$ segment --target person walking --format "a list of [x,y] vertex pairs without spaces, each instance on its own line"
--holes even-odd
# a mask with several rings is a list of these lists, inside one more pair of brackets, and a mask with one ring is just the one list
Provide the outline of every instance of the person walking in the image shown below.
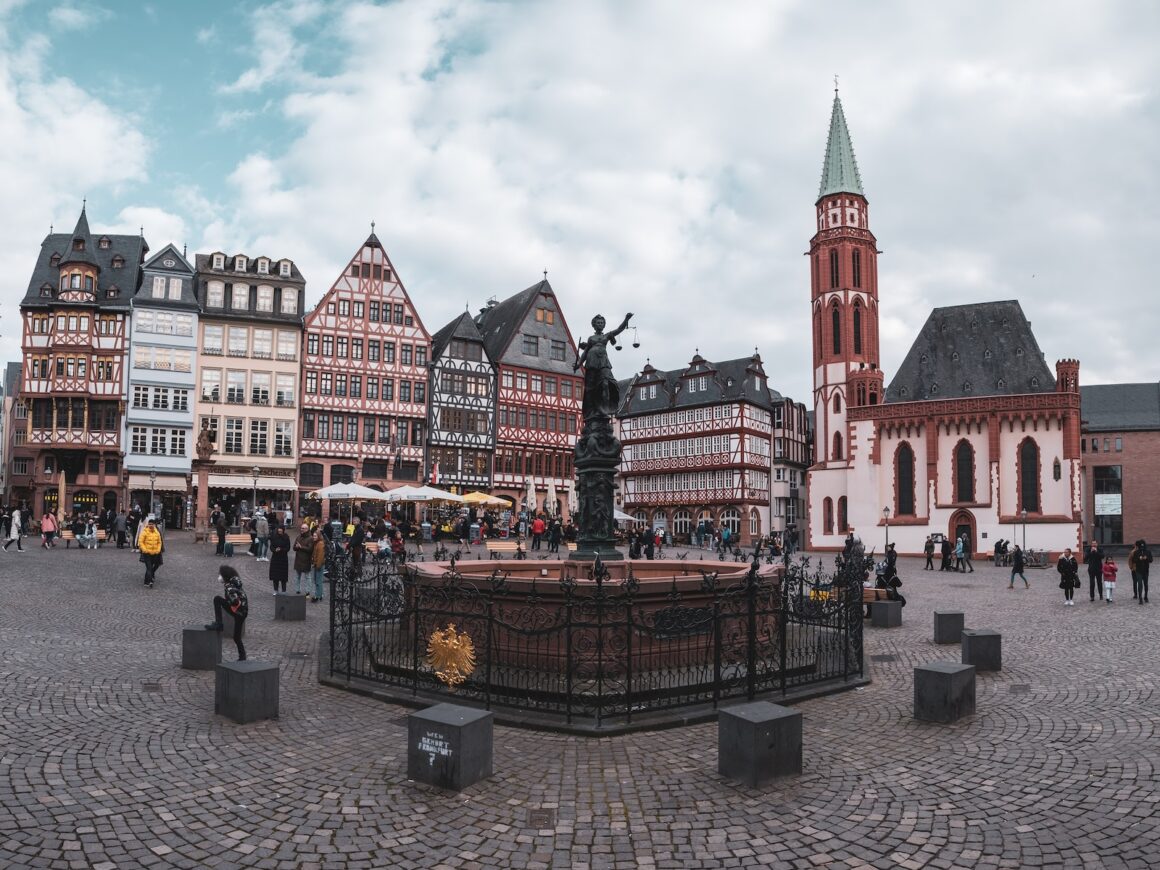
[[260,513],[255,516],[254,523],[255,541],[254,545],[256,561],[270,561],[269,555],[270,539],[270,524],[267,517],[264,513]]
[[1153,559],[1145,540],[1142,539],[1137,542],[1137,556],[1136,558],[1137,570],[1140,580],[1140,585],[1138,603],[1143,604],[1148,602],[1148,585],[1150,565]]
[[225,551],[227,523],[226,522],[226,516],[219,506],[215,505],[215,509],[211,514],[210,523],[213,527],[216,535],[217,542],[216,544],[215,555],[224,555]]
[[213,602],[215,621],[204,626],[208,630],[221,632],[224,628],[222,614],[223,608],[231,613],[234,623],[233,639],[238,650],[238,661],[246,661],[246,654],[242,639],[245,621],[248,614],[248,600],[243,588],[241,578],[233,567],[222,564],[219,569],[219,579],[223,585],[223,595],[215,596]]
[[1104,596],[1102,573],[1104,561],[1104,552],[1097,542],[1092,541],[1085,555],[1085,562],[1089,578],[1089,590],[1090,600],[1094,603],[1098,589],[1100,599],[1103,600]]
[[1140,584],[1137,563],[1136,561],[1139,550],[1139,541],[1135,541],[1128,557],[1127,564],[1131,575],[1133,592],[1132,599],[1139,599],[1139,588]]
[[954,546],[954,556],[955,558],[954,571],[961,573],[966,572],[963,566],[964,544],[962,538],[956,538]]
[[1061,577],[1060,588],[1064,590],[1065,598],[1065,606],[1074,606],[1073,598],[1075,589],[1079,587],[1080,583],[1078,575],[1078,564],[1070,548],[1067,548],[1057,562],[1057,570]]
[[311,562],[314,588],[314,592],[311,598],[312,602],[321,602],[324,597],[324,570],[326,562],[327,551],[326,544],[319,532],[315,530],[312,534],[313,549],[311,555]]
[[1016,576],[1019,576],[1025,584],[1025,588],[1029,588],[1029,583],[1024,574],[1025,566],[1025,560],[1023,550],[1016,544],[1012,556],[1012,566],[1009,587],[1009,589],[1014,588],[1014,581]]
[[952,549],[950,539],[944,536],[941,545],[941,559],[940,572],[951,571]]
[[960,539],[962,550],[962,559],[968,573],[973,573],[973,565],[971,561],[972,553],[972,548],[969,540],[966,534],[963,534]]
[[22,515],[20,509],[14,508],[11,512],[10,521],[7,538],[2,549],[6,552],[14,541],[17,547],[17,551],[24,552],[21,539],[22,531]]
[[352,575],[358,578],[361,574],[365,549],[366,532],[365,521],[357,520],[354,524],[348,544],[348,548],[351,558]]
[[1118,568],[1113,557],[1110,554],[1105,557],[1102,569],[1103,588],[1105,593],[1105,600],[1107,604],[1111,604],[1113,600],[1113,594],[1115,590]]
[[155,573],[162,563],[163,541],[160,531],[156,525],[155,517],[149,513],[144,527],[141,532],[138,546],[141,552],[141,560],[145,565],[144,585],[148,588],[153,588],[155,581]]
[[545,522],[541,516],[537,515],[531,525],[532,542],[531,549],[536,550],[540,550],[545,529]]
[[303,586],[309,591],[312,569],[312,556],[316,539],[315,534],[311,532],[308,525],[304,523],[300,526],[300,533],[293,542],[294,560],[294,569],[296,576],[296,594],[303,594]]
[[562,526],[559,519],[555,518],[552,522],[549,528],[548,535],[548,548],[549,552],[558,554],[562,536]]
[[51,512],[45,512],[42,516],[41,520],[42,548],[47,549],[55,546],[53,541],[58,527],[58,522],[56,516]]
[[933,557],[935,549],[934,543],[932,537],[928,534],[924,545],[925,565],[924,570],[933,570]]
[[112,525],[113,531],[116,537],[117,545],[117,549],[124,549],[127,544],[127,517],[123,508],[118,511],[114,519]]
[[289,554],[291,546],[291,541],[282,526],[278,523],[264,544],[268,554],[265,559],[269,564],[269,577],[273,585],[275,592],[279,591],[279,585],[282,592],[286,592],[289,572]]

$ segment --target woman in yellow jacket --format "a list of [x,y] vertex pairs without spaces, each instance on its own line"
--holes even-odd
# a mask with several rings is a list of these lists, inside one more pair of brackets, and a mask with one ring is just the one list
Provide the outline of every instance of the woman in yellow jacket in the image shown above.
[[160,531],[156,525],[155,517],[151,514],[147,517],[147,524],[140,535],[139,546],[141,553],[141,559],[145,565],[146,571],[144,579],[144,585],[151,589],[154,585],[155,572],[162,562],[163,541]]

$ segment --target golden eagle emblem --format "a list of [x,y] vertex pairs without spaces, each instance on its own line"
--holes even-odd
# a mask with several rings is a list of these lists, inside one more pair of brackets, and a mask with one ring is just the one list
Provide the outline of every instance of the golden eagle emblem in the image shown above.
[[476,667],[473,642],[468,634],[458,632],[452,622],[444,629],[435,629],[430,636],[427,648],[427,662],[441,681],[451,689],[455,688],[466,680]]

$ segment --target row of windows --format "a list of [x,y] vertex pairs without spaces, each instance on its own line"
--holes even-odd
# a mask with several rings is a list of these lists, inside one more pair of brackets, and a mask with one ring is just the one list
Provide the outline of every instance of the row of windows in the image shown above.
[[154,276],[151,285],[151,298],[158,299],[180,300],[182,296],[183,282],[180,277],[174,277]]
[[624,458],[628,460],[657,459],[675,457],[713,455],[721,454],[736,450],[739,445],[739,435],[717,435],[684,439],[656,441],[624,446]]
[[439,426],[442,431],[481,434],[489,434],[489,414],[484,411],[465,410],[456,408],[444,407],[439,410]]
[[[732,406],[717,405],[649,415],[645,417],[624,419],[621,424],[623,432],[634,432],[662,427],[671,427],[716,420],[732,420],[737,410]],[[769,424],[768,413],[752,408],[749,413],[752,414],[755,422]]]
[[739,480],[739,472],[727,469],[721,470],[668,474],[647,475],[627,478],[625,482],[626,495],[649,493],[694,492],[712,489],[736,488]]
[[452,358],[479,362],[483,360],[483,346],[478,342],[453,339],[449,344],[446,356]]
[[33,399],[31,409],[32,429],[39,430],[87,429],[91,431],[117,431],[119,427],[119,403],[115,401],[92,401],[80,398],[57,398],[55,399]]
[[173,389],[165,387],[153,387],[137,385],[133,389],[132,408],[183,411],[188,411],[189,391],[184,389]]
[[538,394],[553,395],[559,394],[562,398],[572,398],[574,393],[572,379],[534,374],[530,375],[525,372],[519,372],[503,371],[501,384],[504,389],[511,389]]
[[[307,336],[306,355],[359,360],[363,359],[364,344],[363,339],[310,332]],[[381,341],[377,339],[366,339],[366,357],[369,362],[381,362],[393,364],[396,358],[396,344],[392,341]],[[404,343],[399,346],[399,361],[401,365],[426,366],[428,350],[426,345],[415,345]]]
[[244,404],[247,400],[256,405],[269,405],[273,386],[275,402],[279,407],[293,407],[296,396],[296,376],[292,374],[273,374],[269,372],[258,372],[243,370],[226,370],[225,375],[225,390],[223,395],[223,371],[219,369],[201,369],[201,400],[211,402],[219,402],[223,400],[230,404]]
[[202,332],[202,352],[208,355],[221,355],[223,351],[223,339],[229,338],[225,348],[230,356],[242,357],[249,356],[260,359],[271,359],[276,335],[278,358],[282,360],[293,360],[297,358],[297,333],[292,331],[240,326],[225,327],[215,324],[204,324]]
[[365,443],[387,444],[395,448],[406,446],[423,446],[425,424],[418,419],[396,418],[386,416],[305,412],[302,418],[303,427],[302,438],[316,438],[322,440],[357,442],[361,439]]
[[[248,433],[248,452],[245,448],[247,428],[245,418],[237,417],[224,417],[224,439],[219,439],[221,419],[215,416],[202,416],[199,427],[209,430],[211,441],[220,446],[224,453],[232,455],[243,455],[265,456],[270,455],[271,420],[257,418],[249,420]],[[294,425],[292,421],[273,421],[273,457],[293,457]]]
[[[234,271],[241,272],[247,271],[250,259],[245,256],[239,255],[234,257]],[[269,274],[270,259],[262,257],[256,260],[257,274]],[[281,277],[291,277],[291,261],[283,259],[279,263],[279,273]],[[213,268],[217,270],[224,270],[226,258],[224,254],[213,254]]]
[[130,430],[130,452],[136,454],[167,455],[186,456],[186,449],[187,429],[150,428],[134,426]]
[[[75,315],[57,314],[55,320],[57,333],[89,333],[90,319],[88,314]],[[29,320],[31,334],[49,334],[52,319],[50,315],[33,315]],[[96,321],[97,334],[108,335],[115,333],[119,318],[115,316],[97,316]]]
[[178,313],[141,308],[135,311],[133,323],[135,331],[157,334],[169,334],[183,336],[189,336],[193,334],[193,314]]
[[440,376],[440,389],[443,394],[450,395],[470,396],[485,398],[489,397],[491,392],[490,388],[491,380],[487,375],[455,371],[444,370]]
[[[1102,437],[1102,449],[1104,453],[1115,452],[1122,452],[1123,448],[1123,441],[1122,436],[1117,436],[1113,437]],[[1099,453],[1101,450],[1101,439],[1098,437],[1090,437],[1091,453]],[[1088,452],[1088,439],[1084,437],[1081,441],[1081,452]]]
[[[12,462],[12,474],[17,475],[26,475],[30,473],[31,461],[28,457],[13,457]],[[119,458],[104,458],[105,475],[118,475],[120,468]],[[90,456],[86,464],[87,472],[92,475],[97,475],[101,473],[101,458],[96,456]],[[56,468],[55,457],[48,455],[44,455],[44,475],[49,476],[55,473]],[[52,490],[51,495],[56,496],[56,491]],[[78,491],[77,496],[82,495]]]
[[375,280],[380,280],[391,281],[391,268],[366,262],[356,263],[351,264],[348,272],[349,276],[354,277],[371,278]]
[[[521,347],[524,355],[540,357],[540,337],[523,333]],[[549,359],[557,361],[564,361],[566,357],[567,346],[565,342],[561,340],[550,339],[548,343]]]
[[259,285],[255,288],[243,283],[227,285],[221,281],[208,281],[206,287],[206,308],[226,308],[227,289],[230,303],[229,308],[236,311],[249,311],[253,302],[252,309],[257,312],[273,313],[276,309],[282,315],[292,315],[298,312],[298,290],[292,287],[278,288],[268,285]]
[[[363,388],[363,376],[343,373],[306,371],[304,381],[306,394],[358,398],[362,398]],[[396,380],[389,378],[380,378],[376,376],[366,376],[366,398],[372,400],[394,401]],[[400,402],[426,403],[426,381],[398,380],[398,398]]]
[[433,468],[437,463],[440,480],[446,476],[452,477],[461,475],[474,476],[489,476],[491,467],[491,453],[484,451],[444,447],[431,447],[429,453]]
[[[55,368],[55,378],[86,379],[89,372],[88,357],[42,357],[28,357],[29,373],[30,379],[46,379],[52,377]],[[110,381],[114,379],[115,369],[113,360],[99,359],[93,362],[92,369],[93,378],[97,381]]]
[[502,427],[511,427],[525,429],[534,429],[571,434],[577,434],[577,415],[553,411],[543,408],[501,405],[498,409],[498,425]]
[[573,474],[572,453],[563,451],[514,450],[501,448],[496,453],[496,473],[512,475],[519,477],[526,475],[570,479]]
[[136,345],[133,352],[133,368],[140,369],[169,370],[183,372],[192,372],[192,351],[165,347],[152,347]]
[[365,303],[359,300],[341,299],[327,303],[326,314],[344,317],[352,317],[359,320],[366,319],[371,322],[392,323],[396,325],[414,326],[414,315],[406,313],[406,306],[402,303],[381,302],[374,300]]

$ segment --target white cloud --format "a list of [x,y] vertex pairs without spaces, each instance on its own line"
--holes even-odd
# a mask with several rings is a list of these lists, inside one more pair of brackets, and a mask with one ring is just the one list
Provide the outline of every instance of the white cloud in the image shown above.
[[91,4],[80,4],[70,3],[54,7],[48,14],[49,21],[53,28],[64,30],[84,30],[113,16],[111,11]]

